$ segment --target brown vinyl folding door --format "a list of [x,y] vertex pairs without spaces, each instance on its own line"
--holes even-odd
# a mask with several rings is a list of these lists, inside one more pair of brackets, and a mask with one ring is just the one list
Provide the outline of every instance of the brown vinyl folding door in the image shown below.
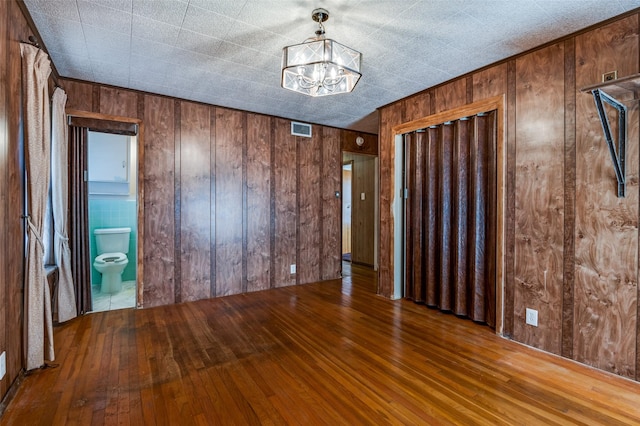
[[435,125],[404,135],[406,200],[405,206],[405,297],[495,327],[496,319],[496,153],[497,136],[496,111]]

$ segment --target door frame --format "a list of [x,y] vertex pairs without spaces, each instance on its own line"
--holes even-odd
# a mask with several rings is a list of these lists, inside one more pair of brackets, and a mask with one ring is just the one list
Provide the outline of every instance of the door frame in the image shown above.
[[[344,205],[345,195],[344,176],[345,166],[351,165],[351,181],[349,190],[350,190],[351,205],[350,212],[350,222],[352,221],[353,215],[353,173],[354,161],[350,160],[345,162],[344,159],[344,154],[342,161],[341,184],[341,192],[342,190],[341,206],[341,260],[344,253],[343,243],[344,239]],[[348,246],[352,248],[352,225],[350,229],[349,235],[350,241]],[[352,263],[353,257],[352,260],[348,263]],[[351,256],[353,255],[351,250]]]
[[[66,113],[68,117],[74,117],[126,123],[137,125],[138,129],[136,137],[137,141],[136,145],[137,167],[137,219],[136,268],[136,308],[143,308],[144,270],[144,186],[144,128],[143,121],[137,118],[111,115],[71,109],[66,109]],[[92,259],[86,259],[89,264]]]
[[394,298],[398,298],[402,294],[404,262],[403,254],[404,222],[403,206],[404,202],[404,182],[402,176],[404,168],[404,139],[402,135],[434,125],[489,111],[496,110],[497,125],[496,138],[497,184],[496,210],[496,334],[504,335],[504,302],[506,259],[505,245],[506,241],[506,144],[507,138],[505,124],[506,120],[505,95],[500,95],[408,122],[397,125],[392,128],[395,158],[393,162],[391,171],[394,178],[394,188],[392,204],[393,252],[393,274],[394,278],[393,293]]

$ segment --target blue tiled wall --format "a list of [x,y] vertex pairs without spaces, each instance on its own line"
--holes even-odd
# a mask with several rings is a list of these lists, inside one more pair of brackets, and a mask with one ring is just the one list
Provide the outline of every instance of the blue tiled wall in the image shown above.
[[[137,220],[136,199],[100,198],[89,196],[89,203],[90,252],[92,265],[96,256],[96,245],[94,231],[97,228],[105,228],[130,227],[132,231],[130,236],[129,249],[127,256],[129,260],[122,277],[123,281],[131,281],[136,280],[136,266]],[[101,274],[92,266],[91,271],[91,281],[93,285],[101,283]]]

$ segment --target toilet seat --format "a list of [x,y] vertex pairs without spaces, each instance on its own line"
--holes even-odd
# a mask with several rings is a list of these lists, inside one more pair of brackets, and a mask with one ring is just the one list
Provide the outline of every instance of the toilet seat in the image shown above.
[[100,255],[95,259],[95,263],[100,264],[118,264],[127,261],[127,256],[123,253],[105,253]]

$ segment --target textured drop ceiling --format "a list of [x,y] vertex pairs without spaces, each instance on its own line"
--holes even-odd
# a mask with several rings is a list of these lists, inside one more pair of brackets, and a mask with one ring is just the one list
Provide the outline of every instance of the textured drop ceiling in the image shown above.
[[[532,48],[640,6],[639,0],[219,0],[24,0],[57,70],[61,76],[133,89],[302,121],[377,133],[378,123],[376,108],[476,69]],[[280,88],[280,70],[282,46],[299,43],[313,35],[317,25],[311,19],[311,11],[318,6],[330,10],[330,19],[325,23],[326,36],[363,53],[363,75],[353,93],[312,99]]]

